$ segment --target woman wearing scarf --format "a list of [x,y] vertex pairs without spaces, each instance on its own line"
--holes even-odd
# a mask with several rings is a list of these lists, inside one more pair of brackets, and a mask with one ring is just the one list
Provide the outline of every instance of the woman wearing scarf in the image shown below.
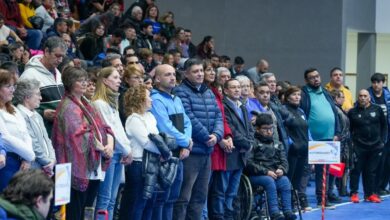
[[100,186],[96,206],[96,210],[107,210],[109,214],[109,219],[113,219],[113,212],[117,194],[121,179],[124,167],[123,164],[130,164],[132,160],[130,142],[126,135],[124,128],[121,123],[118,108],[118,99],[119,95],[118,90],[121,82],[120,75],[114,67],[105,67],[97,75],[96,91],[94,96],[92,98],[92,104],[101,115],[105,123],[110,126],[116,137],[114,153],[110,164],[106,172],[104,181]]
[[78,220],[84,219],[84,211],[85,207],[92,207],[98,191],[100,182],[103,180],[104,172],[109,165],[113,152],[114,138],[113,133],[108,125],[106,125],[98,112],[96,112],[87,99],[83,96],[87,87],[87,73],[82,68],[68,67],[63,71],[62,80],[65,90],[65,94],[57,108],[57,113],[53,126],[52,141],[55,148],[58,163],[72,163],[71,200],[66,209],[66,213],[67,219]]

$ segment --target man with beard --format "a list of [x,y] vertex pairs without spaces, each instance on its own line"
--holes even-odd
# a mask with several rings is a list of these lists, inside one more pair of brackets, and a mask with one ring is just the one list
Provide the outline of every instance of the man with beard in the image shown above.
[[[302,89],[302,96],[300,106],[307,116],[309,128],[312,135],[313,140],[318,141],[339,141],[338,135],[340,132],[337,110],[331,97],[325,89],[321,85],[321,78],[319,72],[314,68],[309,68],[304,73],[306,84]],[[316,187],[317,205],[321,207],[322,195],[323,169],[322,165],[315,165],[315,181]],[[326,196],[326,209],[335,209],[335,206],[328,202],[328,196]],[[330,174],[327,174],[327,181]],[[328,183],[326,183],[327,188],[328,190]]]

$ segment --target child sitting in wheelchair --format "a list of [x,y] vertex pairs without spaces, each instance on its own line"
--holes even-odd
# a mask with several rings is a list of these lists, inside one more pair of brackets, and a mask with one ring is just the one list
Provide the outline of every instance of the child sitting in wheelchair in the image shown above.
[[[291,201],[291,184],[287,176],[288,164],[284,150],[282,145],[274,142],[273,137],[274,128],[273,125],[273,120],[271,115],[267,113],[258,114],[255,125],[255,143],[253,148],[249,155],[248,161],[245,169],[253,187],[261,185],[266,191],[269,212],[272,220],[294,220],[298,217],[292,212]],[[278,192],[280,192],[283,215],[280,211],[278,203]]]

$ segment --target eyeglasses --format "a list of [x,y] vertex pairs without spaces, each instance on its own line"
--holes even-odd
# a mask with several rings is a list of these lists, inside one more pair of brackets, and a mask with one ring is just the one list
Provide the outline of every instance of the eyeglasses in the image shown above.
[[269,127],[260,127],[260,131],[261,130],[265,132],[271,132],[275,129],[274,128],[273,126]]
[[318,75],[310,76],[306,78],[311,81],[313,80],[321,78],[320,77],[319,73]]

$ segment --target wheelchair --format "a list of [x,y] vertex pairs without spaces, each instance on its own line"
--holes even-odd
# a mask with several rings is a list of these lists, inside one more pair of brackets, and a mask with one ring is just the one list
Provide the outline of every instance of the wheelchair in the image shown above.
[[[239,211],[235,217],[236,220],[261,220],[265,219],[270,220],[270,214],[268,208],[267,196],[265,191],[262,186],[258,186],[252,187],[251,183],[248,177],[243,174],[240,179],[240,183],[236,199],[234,200],[233,205],[234,208]],[[302,220],[302,216],[297,191],[293,189],[293,194],[298,204],[297,204],[299,216],[299,219]]]

